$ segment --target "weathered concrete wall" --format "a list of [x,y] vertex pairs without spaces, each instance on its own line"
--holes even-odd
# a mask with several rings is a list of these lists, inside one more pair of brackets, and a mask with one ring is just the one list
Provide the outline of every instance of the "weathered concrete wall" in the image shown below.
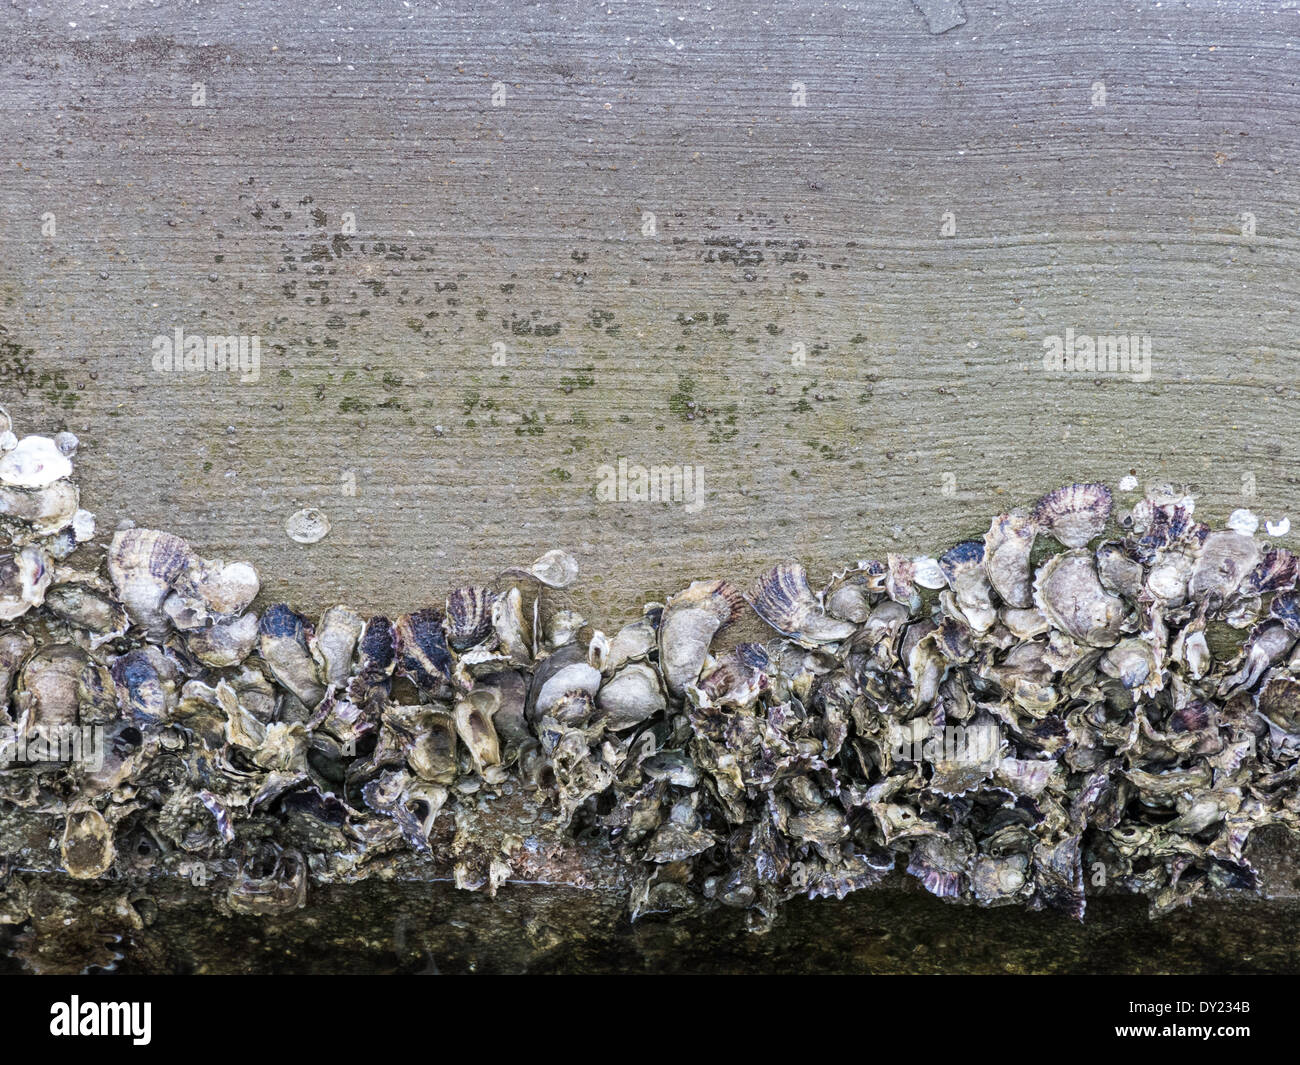
[[[109,5],[74,0],[0,12],[0,220],[0,394],[23,431],[76,430],[85,498],[108,531],[122,517],[183,532],[208,554],[247,557],[265,574],[267,593],[315,610],[333,601],[392,611],[562,544],[584,564],[578,605],[610,625],[694,575],[746,576],[789,552],[806,557],[818,577],[840,561],[896,549],[936,548],[981,530],[990,514],[1071,478],[1190,481],[1213,517],[1249,502],[1265,515],[1300,514],[1293,464],[1300,187],[1294,10],[1248,3],[964,5],[964,24],[904,2],[799,5],[755,14],[755,5],[421,4]],[[261,336],[260,380],[153,371],[151,341],[176,330]],[[1152,377],[1044,372],[1042,338],[1067,331],[1150,335]],[[597,502],[597,469],[618,461],[705,467],[706,506]],[[289,541],[282,521],[307,504],[327,511],[334,531],[311,548]]]

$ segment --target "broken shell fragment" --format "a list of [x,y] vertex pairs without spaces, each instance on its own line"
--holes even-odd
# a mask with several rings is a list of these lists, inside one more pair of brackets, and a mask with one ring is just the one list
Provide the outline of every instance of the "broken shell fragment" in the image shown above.
[[79,509],[74,512],[72,526],[76,541],[80,543],[88,542],[93,538],[96,527],[95,515],[89,511],[83,509]]
[[1240,508],[1233,511],[1226,522],[1227,529],[1246,536],[1253,536],[1259,526],[1259,518],[1248,509]]

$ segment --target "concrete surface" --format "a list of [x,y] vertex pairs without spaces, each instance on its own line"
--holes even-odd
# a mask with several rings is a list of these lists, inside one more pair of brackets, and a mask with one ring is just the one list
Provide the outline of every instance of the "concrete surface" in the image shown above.
[[[1295,4],[957,3],[643,4],[107,4],[75,1],[0,8],[0,398],[23,431],[77,431],[84,498],[107,532],[123,517],[183,533],[207,554],[250,559],[264,574],[267,593],[313,611],[340,599],[367,610],[406,608],[558,545],[575,551],[585,570],[575,598],[589,617],[612,625],[695,576],[747,577],[788,552],[806,558],[816,578],[843,561],[893,550],[935,549],[983,529],[992,514],[1072,478],[1190,482],[1213,517],[1243,505],[1300,521],[1294,433],[1300,153]],[[1067,332],[1149,335],[1152,376],[1046,372],[1043,339]],[[260,377],[153,370],[153,339],[186,332],[258,336]],[[598,501],[600,465],[704,466],[706,504]],[[334,530],[313,547],[290,542],[282,523],[302,506],[322,507]]]

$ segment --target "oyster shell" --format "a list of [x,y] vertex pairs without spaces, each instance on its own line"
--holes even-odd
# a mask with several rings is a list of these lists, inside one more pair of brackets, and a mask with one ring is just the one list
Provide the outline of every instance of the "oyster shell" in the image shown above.
[[769,671],[774,668],[765,648],[757,644],[743,643],[718,659],[697,684],[688,686],[687,692],[695,706],[707,709],[718,707],[745,708],[756,702],[770,687]]
[[44,604],[49,611],[72,626],[96,634],[92,639],[92,646],[125,634],[130,622],[125,610],[113,600],[97,578],[81,579],[64,579],[61,575],[58,582],[49,587],[45,595]]
[[336,605],[327,609],[322,615],[310,643],[311,653],[317,664],[318,675],[323,683],[331,687],[340,688],[345,685],[351,672],[353,659],[365,628],[365,622],[360,615],[346,606]]
[[453,651],[462,652],[478,645],[492,633],[496,595],[484,586],[466,586],[452,590],[447,599],[446,612],[448,641]]
[[524,616],[520,590],[512,587],[508,593],[495,599],[492,606],[492,624],[498,640],[509,661],[517,665],[525,665],[532,662],[534,655],[532,640],[532,630]]
[[1053,490],[1039,499],[1033,511],[1033,519],[1036,526],[1069,548],[1083,548],[1103,531],[1112,509],[1112,497],[1109,489],[1102,483],[1075,483]]
[[1204,542],[1191,574],[1188,590],[1193,598],[1202,599],[1212,596],[1222,600],[1233,594],[1244,579],[1260,562],[1260,549],[1252,537],[1229,531],[1210,533]]
[[142,727],[153,726],[168,718],[177,700],[175,669],[156,648],[148,648],[129,652],[117,658],[111,668],[118,704],[123,714]]
[[249,607],[261,589],[257,571],[246,562],[225,563],[195,558],[171,582],[172,591],[163,602],[163,609],[178,630],[194,630],[234,619]]
[[608,674],[615,672],[628,662],[644,661],[657,647],[657,620],[661,607],[654,620],[647,616],[625,626],[618,631],[611,640],[606,651],[602,671]]
[[34,607],[40,606],[44,602],[46,592],[53,578],[53,561],[45,551],[35,546],[27,546],[15,553],[0,555],[0,620],[11,620],[21,616]]
[[181,538],[168,533],[145,529],[129,529],[115,534],[108,550],[107,571],[117,596],[135,624],[139,625],[152,637],[159,638],[166,634],[168,620],[162,608],[173,583],[195,560],[191,549]]
[[482,688],[461,697],[456,703],[454,716],[457,734],[464,744],[480,776],[484,775],[489,767],[499,766],[501,762],[499,740],[493,724],[493,718],[501,704],[501,694],[489,688]]
[[1088,646],[1107,647],[1117,642],[1121,625],[1128,612],[1123,600],[1107,592],[1101,583],[1092,553],[1082,550],[1075,550],[1056,556],[1040,567],[1034,583],[1034,602],[1049,620],[1073,639]]
[[457,738],[457,723],[451,714],[442,709],[411,708],[408,737],[403,743],[406,761],[413,773],[422,780],[445,786],[453,785],[459,772],[457,756],[459,746]]
[[1284,671],[1273,670],[1268,673],[1257,695],[1256,704],[1260,713],[1274,726],[1288,735],[1300,737],[1300,680]]
[[272,916],[290,912],[305,905],[307,884],[306,863],[298,852],[282,848],[274,843],[265,842],[246,847],[239,860],[237,872],[226,894],[226,902],[234,912],[258,916]]
[[571,693],[580,692],[594,698],[602,682],[602,674],[587,662],[583,649],[578,644],[567,644],[544,659],[534,673],[527,703],[527,715],[530,720],[536,721],[551,713],[563,697]]
[[72,464],[51,438],[40,436],[26,436],[0,458],[0,484],[12,487],[41,489],[72,475]]
[[21,667],[34,648],[34,640],[24,633],[12,632],[0,633],[0,707],[8,707],[15,679]]
[[28,657],[19,674],[14,704],[18,714],[20,729],[28,734],[61,726],[102,723],[113,716],[115,698],[113,681],[107,670],[81,648],[71,644],[52,644],[39,649]]
[[79,492],[71,482],[64,480],[39,489],[25,489],[0,486],[0,524],[9,532],[11,541],[19,545],[52,536],[73,526],[73,543],[88,539],[93,532],[93,516],[79,508]]
[[1270,549],[1263,552],[1260,562],[1256,566],[1242,581],[1238,591],[1242,596],[1251,597],[1288,590],[1295,588],[1300,570],[1300,565],[1295,555],[1283,549]]
[[826,615],[810,589],[804,567],[796,562],[787,561],[777,565],[759,579],[747,600],[756,613],[775,630],[809,648],[846,639],[855,631],[855,624]]
[[397,644],[397,671],[411,679],[423,693],[435,693],[451,680],[453,664],[444,629],[442,612],[434,608],[427,608],[399,616],[394,628]]
[[1006,605],[1022,609],[1032,606],[1032,576],[1030,558],[1037,530],[1035,523],[1022,512],[1015,511],[995,517],[984,539],[984,563],[991,584]]
[[970,540],[958,544],[941,556],[939,562],[960,614],[975,631],[987,632],[998,619],[998,612],[992,601],[992,586],[985,569],[985,544],[980,541]]
[[1142,589],[1145,574],[1141,563],[1131,558],[1119,542],[1102,543],[1097,549],[1096,555],[1099,578],[1104,588],[1112,594],[1130,599],[1137,599]]
[[215,668],[227,668],[239,665],[250,655],[260,640],[259,620],[257,614],[249,613],[230,621],[218,622],[196,632],[190,633],[187,640],[188,649],[202,664]]
[[638,725],[664,711],[666,707],[666,700],[656,671],[643,663],[629,663],[624,666],[599,688],[596,705],[606,714],[606,727],[616,732]]
[[98,810],[92,808],[68,814],[60,847],[60,852],[63,865],[69,875],[76,879],[93,879],[106,873],[112,866],[116,855],[112,830],[103,816]]
[[553,589],[565,589],[576,581],[579,571],[578,563],[569,553],[556,549],[547,552],[540,557],[528,568],[513,568],[505,572],[510,575],[531,577],[543,585]]
[[325,690],[319,679],[316,664],[309,647],[309,640],[312,630],[309,622],[285,604],[281,603],[269,607],[263,614],[258,624],[260,655],[278,682],[292,693],[306,706],[313,707],[319,703]]
[[286,533],[293,541],[304,545],[317,543],[327,536],[332,526],[327,515],[318,508],[305,508],[295,512],[286,519],[285,526]]
[[697,681],[714,636],[738,617],[744,597],[726,581],[698,581],[692,583],[686,590],[669,599],[664,609],[659,628],[660,665],[668,691],[679,699],[684,693],[686,685]]

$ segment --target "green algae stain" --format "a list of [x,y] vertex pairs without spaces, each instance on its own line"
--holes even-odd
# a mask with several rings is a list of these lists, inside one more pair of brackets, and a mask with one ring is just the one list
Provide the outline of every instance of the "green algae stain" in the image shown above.
[[683,375],[679,377],[677,391],[668,397],[668,406],[670,411],[685,420],[690,420],[693,416],[696,404],[695,397],[696,382],[690,377]]
[[11,389],[24,397],[33,391],[40,394],[46,403],[58,409],[75,410],[79,397],[61,370],[36,370],[31,361],[35,354],[35,348],[25,348],[11,340],[0,338],[0,382],[6,390]]

